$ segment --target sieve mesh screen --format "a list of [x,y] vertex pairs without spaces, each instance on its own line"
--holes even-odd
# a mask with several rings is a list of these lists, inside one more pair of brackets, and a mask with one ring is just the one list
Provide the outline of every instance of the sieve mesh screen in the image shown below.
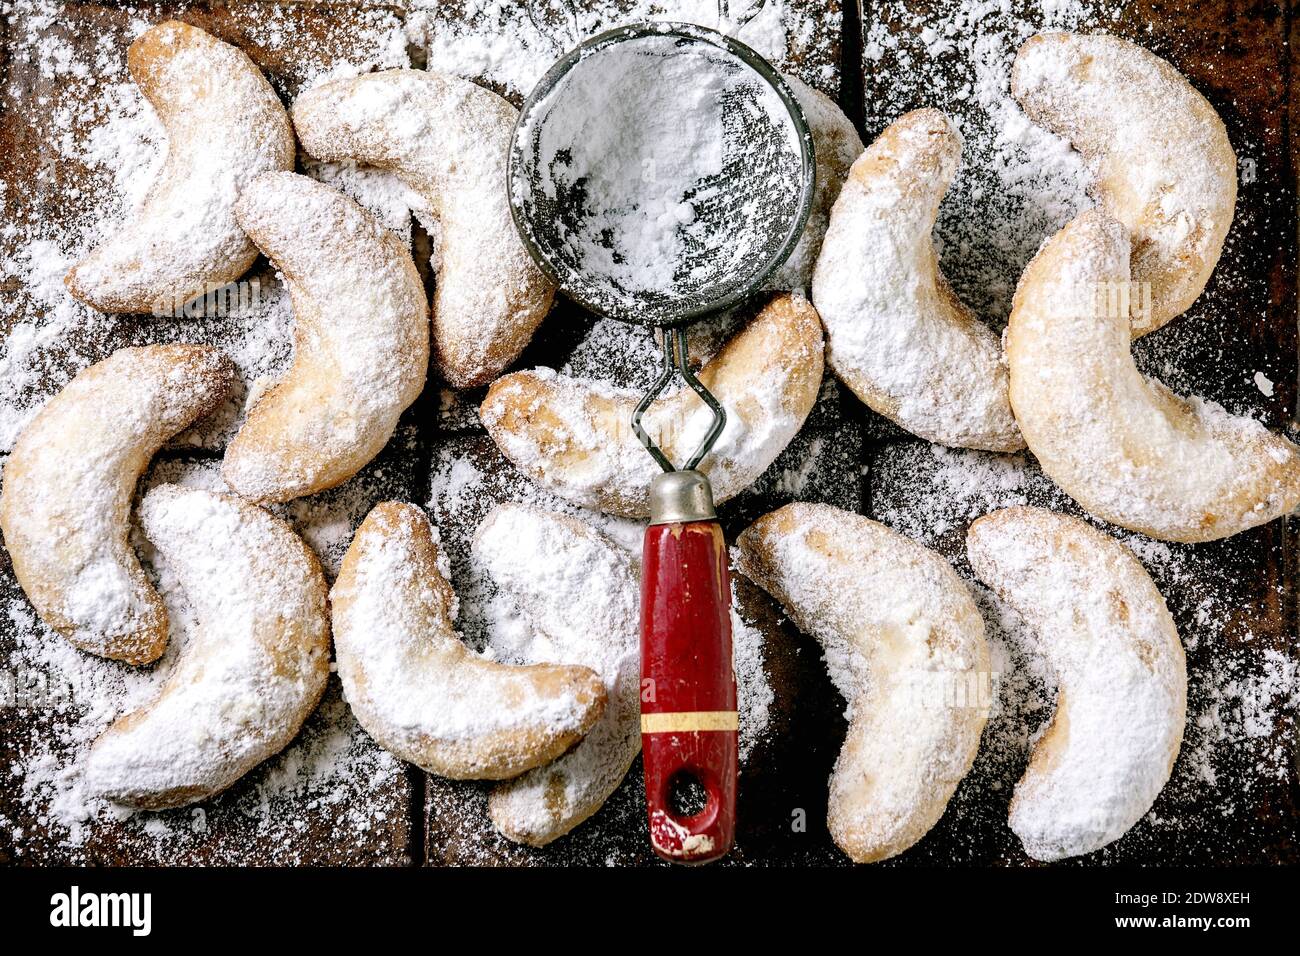
[[588,41],[563,58],[541,81],[523,108],[512,146],[509,183],[512,211],[528,250],[570,298],[601,314],[642,324],[677,325],[734,304],[755,290],[792,251],[804,226],[812,196],[814,160],[806,123],[788,88],[771,67],[745,46],[712,31],[682,23],[623,27]]

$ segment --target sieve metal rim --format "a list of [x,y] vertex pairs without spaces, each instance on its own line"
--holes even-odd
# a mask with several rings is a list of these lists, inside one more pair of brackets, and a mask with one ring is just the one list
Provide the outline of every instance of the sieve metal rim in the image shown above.
[[[524,101],[512,132],[506,172],[506,190],[512,221],[530,257],[570,300],[596,314],[639,325],[655,327],[677,327],[733,308],[755,293],[784,264],[797,245],[809,218],[815,189],[815,149],[807,119],[792,90],[772,64],[746,44],[711,28],[678,21],[649,21],[622,25],[593,36],[574,47],[549,68]],[[631,314],[615,313],[567,287],[560,274],[535,239],[527,215],[516,198],[516,182],[526,189],[529,184],[521,169],[524,161],[520,133],[529,126],[530,115],[577,63],[592,52],[622,42],[651,36],[677,36],[688,40],[706,42],[731,54],[752,70],[777,93],[791,120],[799,143],[801,174],[798,214],[776,251],[748,282],[735,284],[724,295],[687,310],[667,321],[656,321]]]

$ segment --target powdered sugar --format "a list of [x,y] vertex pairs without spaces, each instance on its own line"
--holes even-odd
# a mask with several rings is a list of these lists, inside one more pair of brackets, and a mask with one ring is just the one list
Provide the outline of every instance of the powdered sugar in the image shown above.
[[251,405],[247,419],[227,449],[224,469],[228,483],[251,500],[286,500],[336,485],[354,474],[389,442],[401,414],[423,391],[429,361],[428,316],[424,287],[405,244],[349,199],[314,180],[290,172],[261,175],[244,190],[235,209],[240,225],[286,275],[293,294],[296,341],[301,344],[292,366],[275,387]]
[[1224,795],[1220,811],[1225,817],[1236,811],[1238,802],[1248,798],[1248,794],[1233,794],[1231,781],[1221,780],[1218,766],[1227,750],[1246,747],[1261,755],[1258,766],[1262,779],[1284,779],[1288,772],[1287,717],[1300,707],[1300,673],[1295,659],[1274,648],[1254,653],[1250,662],[1227,662],[1202,674],[1199,681],[1203,704],[1193,715],[1181,767],[1184,776],[1183,787],[1213,787]]
[[738,740],[738,756],[742,769],[759,744],[766,738],[776,693],[767,678],[765,661],[764,636],[760,629],[745,619],[746,608],[739,602],[733,583],[731,618],[733,653],[733,667],[737,688],[737,704],[739,717]]
[[[78,654],[36,623],[25,600],[11,589],[2,628],[20,647],[8,665],[33,676],[76,677],[67,718],[48,708],[10,711],[5,732],[12,763],[4,788],[25,794],[0,821],[0,850],[22,860],[153,862],[401,862],[409,829],[410,772],[360,730],[334,688],[295,744],[229,793],[198,808],[100,823],[107,811],[77,791],[67,746],[83,751],[113,715],[148,699],[164,672],[148,674]],[[1185,548],[1126,534],[1171,604],[1193,655],[1190,720],[1180,763],[1154,812],[1099,860],[1231,856],[1233,827],[1253,828],[1240,853],[1262,856],[1289,809],[1282,794],[1293,775],[1294,672],[1277,619],[1272,529],[1220,544]],[[967,103],[995,94],[1009,109],[994,127],[1008,139],[989,148],[974,118],[959,116],[969,153],[936,227],[946,271],[966,301],[995,322],[1006,312],[1015,278],[1040,241],[1085,203],[1078,154],[1025,118],[1006,95],[1007,59],[1021,37],[1043,27],[1081,24],[1084,4],[1052,2],[1026,15],[983,0],[961,0],[956,23],[935,17],[922,41],[916,5],[869,5],[868,38],[884,51],[874,78],[868,75],[867,129],[873,133],[906,109],[941,99],[946,109],[968,83]],[[0,323],[9,331],[0,362],[0,447],[7,447],[27,416],[74,373],[123,342],[195,337],[221,343],[251,380],[280,373],[290,358],[291,312],[281,286],[264,276],[263,307],[161,329],[96,314],[65,297],[58,281],[94,227],[131,207],[104,188],[114,163],[97,172],[77,169],[56,195],[95,197],[90,213],[51,201],[50,164],[42,164],[41,215],[22,202],[0,228]],[[974,772],[953,800],[942,834],[916,849],[918,859],[947,863],[967,858],[1019,862],[1019,851],[1003,852],[1005,794],[1020,772],[1031,731],[1047,716],[1055,690],[1022,622],[976,587],[989,616],[989,635],[1001,697]],[[1026,457],[967,454],[893,441],[873,456],[868,503],[888,524],[942,546],[960,564],[962,548],[951,548],[966,522],[1002,502],[1071,507]],[[570,42],[558,26],[554,43],[528,19],[531,8],[545,27],[567,21],[573,5],[547,0],[528,4],[434,3],[410,19],[415,41],[430,40],[430,62],[473,77],[480,61],[498,88],[521,93]],[[388,14],[333,10],[328,33],[302,29],[319,7],[260,5],[230,12],[252,44],[277,58],[273,83],[291,91],[319,75],[321,62],[345,58],[352,38],[365,49],[336,72],[405,64],[401,25]],[[1138,344],[1139,363],[1182,391],[1202,391],[1214,375],[1242,385],[1216,394],[1233,412],[1269,410],[1248,377],[1258,367],[1279,384],[1289,381],[1289,359],[1248,357],[1235,321],[1186,325]],[[573,508],[531,485],[490,452],[477,452],[464,415],[439,421],[433,467],[435,505],[474,528],[491,502],[504,493],[551,508]],[[125,84],[120,44],[77,45],[75,9],[17,0],[9,40],[15,62],[31,60],[51,75],[94,77],[103,90]],[[423,494],[425,458],[403,430],[398,467],[387,461],[332,493],[296,502],[288,510],[313,526],[300,529],[336,559],[374,498]],[[828,52],[839,34],[788,2],[769,2],[740,36],[827,89],[837,84]],[[520,862],[630,863],[639,859],[643,806],[631,781],[602,816],[550,853],[509,857]],[[435,782],[428,787],[431,856],[473,863],[505,856],[473,830],[486,817],[485,791]],[[788,458],[788,491],[860,505],[854,482],[826,479],[819,461],[844,461],[847,475],[860,448],[829,434],[820,457]],[[650,372],[658,354],[648,334],[609,324],[597,330],[567,372],[610,378],[611,350],[640,348]],[[89,94],[84,87],[43,101],[36,136],[80,149]],[[646,11],[651,4],[601,1],[571,14],[587,32]],[[924,54],[895,69],[890,51],[926,48],[977,57],[976,68],[936,69]],[[718,14],[713,0],[670,4],[665,15],[707,23]],[[634,548],[641,532],[636,523],[587,514],[588,519]],[[1267,288],[1238,255],[1228,261],[1233,287]],[[148,26],[136,13],[97,7],[104,21]],[[110,711],[95,728],[70,717],[84,708]],[[58,28],[31,34],[34,5]],[[29,181],[16,171],[1,188],[26,195]],[[450,551],[468,540],[459,525],[442,536]],[[1210,306],[1217,314],[1252,297],[1224,296]],[[60,844],[73,817],[84,845]],[[783,477],[773,472],[762,481],[758,501]],[[1015,37],[980,40],[1013,22]],[[89,128],[111,131],[120,119],[111,114]],[[207,447],[220,447],[228,430],[201,438]],[[139,680],[139,695],[123,688],[122,676]],[[899,18],[896,33],[882,27],[884,14]],[[375,470],[399,480],[372,484]],[[35,280],[50,276],[43,299]],[[460,590],[468,565],[455,567]]]
[[157,698],[105,732],[96,742],[85,765],[85,784],[92,793],[123,804],[153,809],[188,804],[221,791],[262,760],[287,746],[322,696],[328,674],[329,635],[324,580],[315,559],[289,528],[253,505],[206,491],[162,484],[144,497],[140,511],[143,530],[156,549],[161,579],[184,593],[186,603],[173,620],[174,630],[186,643]]
[[457,389],[487,383],[518,355],[549,308],[553,287],[532,261],[515,231],[503,185],[510,136],[518,114],[508,102],[477,85],[453,76],[414,70],[392,70],[348,80],[334,81],[307,90],[295,103],[292,114],[302,147],[318,160],[363,162],[394,171],[420,199],[419,214],[436,238],[433,267],[438,276],[432,309],[436,361],[445,380]]
[[[508,660],[584,663],[605,675],[610,700],[604,717],[576,749],[559,760],[499,789],[489,802],[493,819],[506,833],[530,843],[571,825],[574,814],[591,812],[616,786],[639,748],[639,577],[636,558],[621,548],[604,543],[571,518],[510,504],[498,506],[476,532],[473,557],[500,590],[489,601],[488,653]],[[745,622],[732,606],[733,644],[740,716],[740,756],[743,764],[765,731],[774,694],[764,675],[762,633]]]
[[[255,290],[245,282],[221,310],[208,311],[204,320],[147,322],[99,313],[72,298],[62,284],[62,275],[87,252],[91,242],[116,232],[144,199],[166,157],[162,125],[126,73],[125,43],[152,25],[132,12],[118,10],[98,40],[63,35],[54,25],[74,18],[58,0],[16,0],[10,5],[14,26],[8,38],[16,61],[34,62],[50,81],[29,119],[48,156],[62,157],[60,165],[43,164],[7,186],[19,197],[0,233],[0,281],[17,290],[0,298],[0,318],[8,331],[0,350],[0,449],[8,449],[41,402],[75,374],[122,344],[199,340],[222,344],[242,370],[239,403],[252,381],[277,375],[288,363],[292,346],[286,299],[282,310],[273,277],[249,276],[261,286]],[[325,74],[340,76],[408,62],[402,25],[390,10],[356,11],[335,29],[302,17],[302,10],[284,7],[233,13],[247,38],[264,50],[296,52],[276,81],[299,85]],[[185,438],[218,447],[230,436],[240,406],[232,404],[222,417],[223,425]],[[316,48],[315,42],[325,33],[330,41]]]
[[1132,313],[1134,333],[1143,334],[1162,325],[1188,308],[1203,290],[1217,261],[1234,214],[1237,185],[1237,162],[1223,124],[1215,110],[1173,67],[1138,45],[1111,36],[1050,33],[1030,39],[1017,54],[1012,76],[1012,92],[1030,115],[1053,131],[1066,135],[1087,160],[1096,179],[1095,191],[1102,207],[1131,231],[1133,246],[1132,276],[1145,294],[1141,306],[1135,301]]
[[765,285],[771,289],[803,291],[805,295],[809,293],[814,268],[829,221],[830,213],[852,164],[862,152],[863,146],[853,123],[832,99],[793,75],[785,75],[786,79],[803,112],[813,138],[816,160],[815,191],[806,226],[797,246]]
[[493,511],[475,535],[473,556],[500,589],[499,595],[518,608],[531,637],[521,641],[520,628],[510,627],[492,632],[488,651],[496,656],[528,662],[581,663],[594,669],[605,683],[606,707],[596,724],[573,750],[551,763],[496,788],[489,802],[489,812],[496,827],[512,839],[541,846],[571,829],[596,810],[617,787],[640,749],[639,704],[639,611],[636,565],[628,553],[570,518],[505,504]]
[[1023,445],[1007,399],[1007,375],[997,338],[955,300],[937,266],[931,235],[935,214],[961,159],[961,141],[947,117],[935,109],[910,111],[890,125],[856,162],[835,204],[813,277],[813,297],[827,331],[827,363],[864,402],[916,435],[938,443],[1000,451],[1014,451]]
[[1089,853],[1120,837],[1146,812],[1169,776],[1182,736],[1186,706],[1186,672],[1182,646],[1173,622],[1155,585],[1127,549],[1078,520],[1043,510],[1020,508],[995,512],[974,524],[966,540],[970,559],[978,576],[1027,619],[1058,679],[1058,709],[1051,726],[1046,728],[1013,800],[1009,821],[1032,858],[1050,860]]
[[460,779],[507,779],[558,756],[581,738],[598,718],[605,696],[597,674],[583,667],[516,668],[492,663],[467,650],[453,628],[459,601],[446,576],[438,534],[417,506],[387,501],[374,509],[357,532],[331,593],[335,645],[340,676],[357,718],[387,750],[433,773]]
[[[1181,755],[1156,807],[1118,847],[1126,847],[1114,859],[1140,859],[1153,841],[1180,840],[1244,809],[1242,793],[1277,784],[1292,774],[1288,745],[1296,703],[1293,659],[1276,649],[1280,637],[1270,626],[1252,636],[1252,620],[1272,598],[1270,588],[1242,585],[1269,577],[1257,543],[1235,539],[1212,546],[1178,546],[1123,532],[1117,535],[1145,564],[1175,616],[1189,659],[1188,713]],[[872,508],[881,520],[911,537],[941,549],[967,575],[963,532],[970,521],[996,509],[1028,504],[1068,512],[1076,509],[1065,495],[1024,456],[1001,456],[912,444],[897,444],[886,447],[872,469]],[[1057,693],[1056,678],[1033,630],[1014,612],[975,581],[969,581],[987,621],[996,699],[973,772],[970,793],[963,787],[955,799],[963,814],[982,819],[978,793],[1009,790],[1023,770],[1024,754],[1045,728]]]
[[1011,396],[1025,439],[1047,473],[1087,510],[1115,524],[1165,540],[1206,541],[1231,535],[1289,512],[1300,503],[1300,450],[1253,419],[1230,415],[1221,406],[1197,397],[1181,398],[1139,372],[1129,352],[1129,309],[1110,305],[1114,290],[1129,288],[1130,243],[1124,226],[1101,213],[1092,210],[1079,216],[1048,242],[1026,269],[1005,339],[1011,374]]
[[[257,252],[234,220],[234,203],[241,189],[260,173],[291,168],[294,154],[293,135],[285,110],[269,84],[243,52],[188,24],[169,20],[143,33],[131,47],[130,62],[134,77],[155,106],[167,131],[167,158],[137,211],[123,227],[104,234],[102,241],[68,273],[68,287],[75,296],[104,311],[172,315],[195,296],[236,279],[252,264]],[[211,136],[225,144],[221,150],[206,148]]]
[[476,77],[520,95],[528,93],[556,58],[583,40],[622,23],[669,20],[697,24],[731,34],[775,63],[804,62],[808,80],[824,86],[833,84],[837,71],[830,54],[835,38],[826,31],[817,31],[807,14],[784,0],[736,0],[721,6],[714,0],[597,0],[579,5],[562,0],[542,0],[527,4],[507,4],[492,0],[465,0],[454,12],[435,0],[417,0],[407,22],[425,39],[431,68]]
[[127,542],[131,496],[144,467],[163,442],[215,406],[230,386],[231,365],[217,350],[199,346],[156,346],[122,350],[78,375],[22,433],[6,465],[0,517],[19,580],[44,618],[81,648],[117,659],[144,664],[159,657],[166,639],[166,617]]
[[[547,529],[558,525],[557,512],[599,531],[630,555],[636,580],[644,524],[580,509],[498,466],[476,463],[478,456],[455,446],[443,449],[436,455],[431,508],[443,529],[490,527],[491,516],[511,507],[521,522]],[[521,609],[516,599],[504,599],[489,575],[494,561],[471,556],[468,541],[446,539],[452,559],[452,571],[461,605],[461,624],[470,643],[511,660],[569,660],[554,647],[544,628],[529,618],[537,613],[537,597]],[[740,752],[744,761],[767,732],[774,692],[767,678],[762,631],[746,621],[746,610],[737,604],[732,610],[733,644],[740,716]],[[526,587],[526,594],[546,593],[544,606],[567,622],[565,630],[582,627],[583,638],[589,641],[607,628],[587,631],[586,622],[611,612],[604,609],[587,614],[564,610],[585,605],[583,594],[614,609],[626,608],[629,597],[602,579],[597,587],[581,576],[562,575],[569,583],[538,592],[545,567],[540,561],[529,561],[527,574],[515,569],[516,589]],[[523,556],[502,552],[495,560],[512,570]],[[520,503],[493,510],[497,501]],[[589,548],[584,550],[600,557],[602,550]]]
[[[60,140],[61,151],[64,156],[105,172],[112,177],[105,217],[94,231],[97,237],[104,238],[123,226],[128,215],[141,206],[165,159],[167,149],[166,132],[156,113],[148,104],[135,83],[109,83],[103,87],[96,107],[103,111],[99,122],[93,123],[80,141],[70,130]],[[113,205],[119,202],[121,211],[114,214]],[[73,120],[69,116],[65,121],[71,128]]]
[[[321,858],[321,850],[303,836],[321,826],[337,834],[342,855],[353,854],[373,840],[373,830],[401,824],[390,817],[392,807],[403,803],[403,767],[361,731],[334,686],[291,747],[253,773],[231,794],[206,802],[199,808],[141,815],[112,806],[86,789],[84,767],[90,746],[115,718],[149,704],[168,680],[191,636],[194,609],[173,575],[166,573],[158,585],[174,625],[168,652],[153,670],[129,667],[78,653],[38,623],[22,596],[7,590],[3,605],[8,633],[17,641],[0,684],[0,703],[29,708],[24,720],[31,733],[13,736],[16,759],[10,770],[21,801],[51,839],[62,842],[59,859],[101,859],[104,851],[130,854],[130,860],[175,861],[179,855],[216,862],[264,861],[286,863]],[[223,490],[215,462],[193,465],[167,461],[156,468],[152,480],[181,480],[193,487]],[[341,520],[322,503],[304,502],[304,533]],[[26,851],[20,839],[14,852],[42,852],[39,842]],[[152,563],[156,554],[140,539],[143,555]]]
[[922,5],[896,4],[874,10],[863,35],[866,70],[889,75],[888,83],[868,84],[866,109],[870,133],[895,120],[903,111],[923,106],[938,106],[951,116],[964,141],[963,163],[940,210],[935,232],[943,272],[962,301],[995,327],[1007,317],[1017,277],[1039,244],[1089,203],[1085,192],[1091,177],[1081,157],[1063,140],[1029,121],[1009,94],[1010,65],[1020,42],[1043,28],[1086,28],[1096,22],[1091,6],[1079,0],[1062,0],[1026,13],[1002,0],[960,0],[945,5],[943,17],[932,17]]
[[869,862],[895,855],[911,846],[933,826],[976,755],[988,703],[977,694],[979,679],[987,678],[989,662],[982,621],[964,585],[941,557],[868,519],[822,505],[796,503],[762,517],[738,538],[734,554],[739,570],[778,599],[794,622],[822,644],[831,678],[848,703],[849,732],[832,777],[828,822],[835,840],[856,862]]

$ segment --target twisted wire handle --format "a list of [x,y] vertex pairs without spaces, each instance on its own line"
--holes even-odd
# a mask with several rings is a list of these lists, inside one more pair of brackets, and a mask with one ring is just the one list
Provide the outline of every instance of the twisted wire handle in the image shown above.
[[[576,5],[570,0],[526,0],[525,6],[529,19],[539,35],[550,41],[557,51],[563,52],[580,42],[583,33]],[[548,11],[558,14],[565,24],[565,36],[559,36],[551,23],[556,17],[547,17]]]
[[719,16],[719,28],[728,33],[733,33],[737,32],[754,19],[764,8],[767,0],[751,0],[737,19],[733,20],[730,11],[732,4],[729,0],[718,0]]
[[727,418],[725,410],[717,399],[698,378],[690,367],[685,328],[676,328],[662,332],[663,362],[660,374],[635,408],[631,421],[633,430],[638,439],[665,472],[677,470],[673,464],[645,430],[642,424],[643,415],[663,392],[676,374],[680,373],[684,381],[700,398],[713,414],[710,427],[692,455],[684,465],[682,470],[695,470],[723,432]]

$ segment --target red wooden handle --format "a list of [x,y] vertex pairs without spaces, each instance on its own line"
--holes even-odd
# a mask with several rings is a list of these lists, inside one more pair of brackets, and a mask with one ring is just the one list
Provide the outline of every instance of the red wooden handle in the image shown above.
[[[651,843],[659,856],[675,862],[704,863],[725,855],[734,843],[737,776],[737,710],[730,619],[730,587],[725,541],[717,521],[650,525],[644,538],[641,618],[642,664],[642,742]],[[708,796],[701,811],[682,817],[674,809],[673,790],[693,779]]]

